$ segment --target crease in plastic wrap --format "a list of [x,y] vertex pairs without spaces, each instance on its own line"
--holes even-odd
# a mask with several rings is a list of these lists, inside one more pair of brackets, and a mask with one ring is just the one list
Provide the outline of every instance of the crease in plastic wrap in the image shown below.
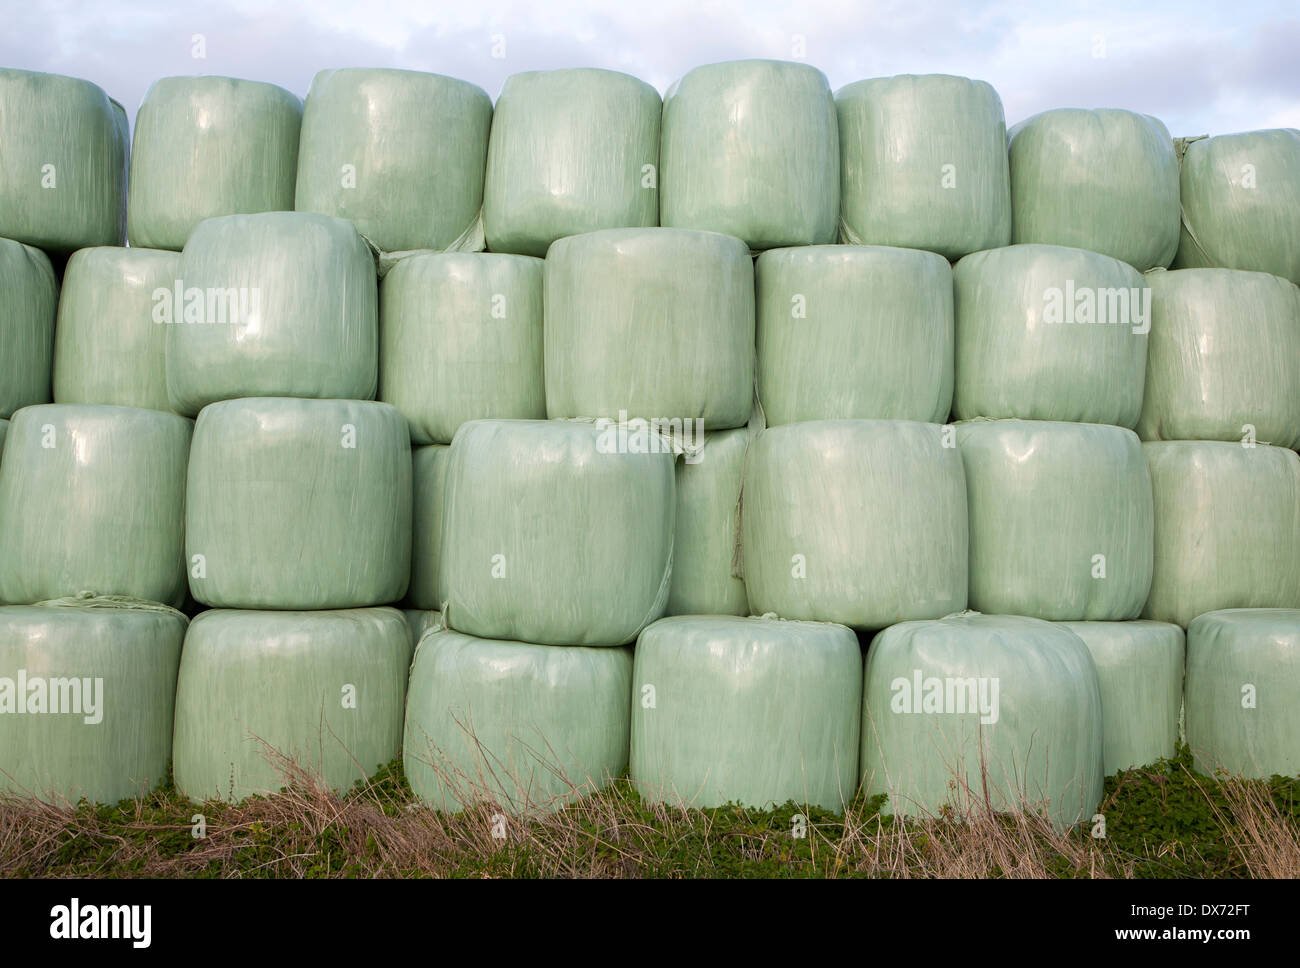
[[645,626],[664,614],[671,580],[675,518],[674,455],[670,452],[637,452],[621,447],[616,430],[579,422],[493,420],[464,423],[453,442],[447,470],[439,581],[446,602],[442,610],[447,627],[475,636],[554,645],[613,646],[631,643]]
[[753,435],[749,427],[706,434],[702,450],[676,464],[676,522],[671,580],[666,615],[748,615],[747,597],[743,580],[731,574],[738,522],[738,506],[748,444]]
[[0,417],[7,418],[22,407],[51,402],[51,376],[56,328],[56,308],[59,298],[59,286],[50,260],[41,250],[9,239],[0,239],[0,290],[5,300],[0,316],[0,347]]
[[180,606],[185,590],[184,544],[187,466],[193,423],[183,417],[151,410],[104,406],[52,404],[26,408],[14,415],[6,440],[4,459],[0,470],[0,603],[25,604],[87,592],[99,595],[120,595]]
[[1041,421],[1000,420],[957,423],[956,437],[965,471],[970,523],[970,608],[986,613],[1021,615],[1055,621],[1117,621],[1139,617],[1151,587],[1154,517],[1151,481],[1141,443],[1132,431],[1112,426]]
[[195,617],[186,635],[177,685],[173,768],[177,791],[194,801],[218,800],[236,802],[249,796],[270,794],[290,785],[301,770],[340,794],[396,757],[400,749],[410,649],[408,626],[401,612],[391,607],[313,611],[208,610]]
[[412,449],[412,476],[413,486],[411,575],[407,602],[417,610],[438,610],[445,599],[439,573],[446,488],[446,477],[450,454],[450,445],[431,445]]
[[1178,161],[1171,136],[1160,119],[1126,110],[1061,108],[1042,112],[1017,124],[1008,132],[1014,243],[1038,243],[1075,247],[1109,255],[1142,271],[1170,265],[1178,245],[1180,188]]
[[206,407],[197,420],[189,466],[186,547],[191,594],[197,600],[213,607],[296,610],[351,608],[395,603],[405,595],[410,578],[412,522],[412,460],[406,423],[398,411],[383,403],[343,400],[312,401],[281,398],[252,398],[229,401]]
[[783,246],[833,243],[837,238],[840,204],[840,153],[835,103],[824,74],[808,64],[770,60],[741,60],[696,67],[666,91],[661,135],[660,225],[720,232],[742,238],[753,251]]
[[277,212],[210,219],[196,228],[180,259],[183,293],[168,300],[166,370],[169,400],[177,411],[191,416],[210,403],[241,397],[274,396],[370,400],[376,395],[378,367],[377,288],[374,264],[369,248],[348,221],[307,213]]
[[861,767],[866,796],[889,795],[883,811],[899,816],[934,816],[947,804],[960,815],[983,811],[986,803],[995,811],[1040,810],[1059,828],[1090,819],[1103,794],[1103,707],[1096,667],[1084,642],[1068,629],[1032,618],[968,613],[931,621],[906,622],[877,633],[867,652],[863,705]]
[[944,444],[945,429],[937,425],[908,421],[859,420],[807,422],[766,429],[751,442],[745,472],[742,506],[743,571],[751,614],[775,613],[782,618],[838,622],[859,630],[875,630],[909,619],[941,617],[964,608],[967,602],[968,540],[966,484],[958,449]]
[[404,609],[403,614],[406,619],[411,638],[411,659],[413,660],[416,647],[425,634],[432,630],[442,629],[441,614],[438,610]]
[[0,168],[0,237],[18,240],[60,254],[89,246],[122,244],[125,237],[129,130],[125,109],[92,82],[61,75],[0,68],[0,144],[4,144],[4,161]]
[[488,151],[483,213],[485,237],[490,250],[545,257],[550,244],[559,238],[610,228],[655,226],[659,224],[659,158],[662,103],[658,92],[647,83],[620,72],[595,69],[520,72],[507,78],[497,102]]
[[66,265],[58,308],[54,353],[53,394],[58,403],[114,405],[171,411],[166,382],[167,327],[154,322],[154,309],[164,301],[160,290],[172,295],[179,274],[180,256],[177,252],[141,248],[95,247],[76,251]]
[[558,240],[549,250],[545,268],[545,388],[548,417],[629,417],[700,420],[707,431],[744,426],[752,411],[754,351],[754,274],[749,254],[741,240],[711,232],[651,228],[607,230]]
[[74,805],[83,797],[95,803],[113,803],[147,793],[167,782],[172,740],[173,704],[186,621],[179,613],[133,608],[56,606],[8,606],[0,608],[0,714],[0,793],[31,796],[59,805]]
[[1096,667],[1102,699],[1104,772],[1106,776],[1175,756],[1180,736],[1184,672],[1184,632],[1178,625],[1140,620],[1117,622],[1061,622],[1087,644]]
[[902,419],[941,423],[948,419],[953,393],[954,329],[952,272],[945,258],[930,252],[884,246],[819,246],[768,250],[756,262],[758,387],[768,426],[823,419]]
[[1181,160],[1181,229],[1178,248],[1173,264],[1175,268],[1218,267],[1267,272],[1300,284],[1300,130],[1284,127],[1192,140]]
[[380,329],[379,398],[399,408],[410,420],[412,439],[415,444],[449,443],[460,425],[468,420],[499,418],[540,419],[547,415],[543,371],[543,260],[523,256],[492,254],[426,254],[401,261],[380,284]]
[[455,812],[482,801],[496,802],[514,814],[541,815],[605,787],[627,769],[633,656],[628,648],[606,649],[482,639],[447,630],[427,633],[419,643],[412,669],[403,744],[403,769],[415,795],[436,809]]
[[1300,457],[1296,452],[1262,444],[1251,447],[1238,443],[1194,441],[1162,441],[1143,444],[1151,474],[1155,511],[1154,566],[1152,586],[1142,617],[1188,626],[1193,619],[1206,612],[1231,608],[1300,608]]
[[683,803],[697,809],[735,803],[766,810],[792,800],[840,814],[856,794],[862,661],[856,635],[843,625],[740,617],[682,616],[657,621],[642,633],[635,650],[632,717],[630,776],[641,796],[651,802]]
[[1150,274],[1153,316],[1148,348],[1147,371],[1142,413],[1136,430],[1144,440],[1219,440],[1239,442],[1251,436],[1257,441],[1293,448],[1300,444],[1300,288],[1285,279],[1264,273],[1224,269],[1191,269]]
[[953,411],[958,420],[977,417],[1067,421],[1135,426],[1141,412],[1152,296],[1145,278],[1129,265],[1093,252],[1057,246],[1019,245],[967,255],[953,269],[956,355]]
[[228,215],[293,211],[303,105],[299,98],[283,88],[263,82],[216,76],[188,76],[160,78],[148,88],[135,120],[126,231],[132,246],[181,251],[195,228],[206,219]]
[[1300,609],[1221,609],[1197,617],[1187,629],[1186,729],[1196,771],[1211,775],[1222,769],[1233,775],[1257,778],[1300,776],[1300,680]]
[[933,251],[952,261],[975,251],[1005,246],[1011,241],[1011,202],[1005,117],[999,95],[987,82],[940,74],[874,78],[849,84],[835,92],[841,161],[841,240],[855,244],[898,246]]

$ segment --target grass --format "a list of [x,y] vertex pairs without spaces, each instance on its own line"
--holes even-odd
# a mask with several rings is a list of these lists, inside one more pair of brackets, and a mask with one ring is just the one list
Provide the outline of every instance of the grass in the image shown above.
[[[882,814],[883,797],[854,800],[843,817],[793,803],[766,812],[737,807],[697,810],[643,801],[626,778],[557,810],[538,811],[502,822],[499,809],[487,801],[456,815],[434,811],[416,802],[395,762],[341,797],[287,760],[279,763],[287,786],[281,793],[236,804],[191,804],[171,787],[111,806],[51,805],[28,799],[0,798],[0,877],[367,878],[371,877],[574,878],[1023,878],[1251,878],[1300,876],[1300,778],[1252,781],[1196,775],[1185,748],[1175,758],[1108,778],[1101,812],[1106,817],[1106,837],[1095,839],[1089,826],[1061,832],[1031,810],[960,817],[944,815],[904,823]],[[193,837],[197,814],[203,817],[205,836]],[[797,814],[805,818],[802,837],[796,836]]]

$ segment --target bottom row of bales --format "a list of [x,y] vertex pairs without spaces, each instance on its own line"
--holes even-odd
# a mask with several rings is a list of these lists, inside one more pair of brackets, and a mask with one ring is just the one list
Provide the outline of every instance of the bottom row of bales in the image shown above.
[[971,613],[895,625],[874,636],[864,663],[857,635],[844,625],[765,618],[678,615],[647,626],[633,648],[542,645],[482,639],[442,628],[439,614],[382,607],[316,612],[208,610],[190,622],[168,607],[90,598],[0,608],[0,791],[55,800],[115,802],[164,783],[170,756],[177,790],[195,800],[236,800],[285,787],[291,761],[341,792],[402,752],[413,793],[435,808],[454,811],[487,800],[514,811],[553,808],[627,773],[646,799],[706,808],[732,802],[762,808],[792,800],[837,812],[859,791],[889,794],[886,811],[932,815],[946,805],[1041,806],[1062,826],[1088,818],[1100,800],[1104,775],[1174,754],[1185,704],[1186,736],[1200,770],[1256,777],[1300,772],[1300,609],[1239,609],[1202,614],[1184,636],[1178,626],[1149,621],[1064,623]]

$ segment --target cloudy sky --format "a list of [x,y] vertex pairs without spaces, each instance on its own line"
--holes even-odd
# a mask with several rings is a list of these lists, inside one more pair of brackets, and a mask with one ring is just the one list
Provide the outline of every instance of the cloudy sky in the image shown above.
[[833,88],[864,78],[902,73],[951,73],[987,80],[999,90],[1010,124],[1049,107],[1122,107],[1157,115],[1176,136],[1300,125],[1300,7],[1294,0],[1177,0],[1071,2],[920,0],[635,0],[524,2],[509,0],[305,0],[213,0],[189,5],[172,0],[7,0],[0,43],[0,65],[74,75],[93,80],[134,114],[152,80],[174,74],[219,74],[274,82],[304,96],[317,70],[350,66],[429,70],[476,82],[495,98],[505,77],[518,71],[583,66],[605,67],[637,75],[662,90],[694,66],[728,59],[762,57],[804,60],[824,70]]

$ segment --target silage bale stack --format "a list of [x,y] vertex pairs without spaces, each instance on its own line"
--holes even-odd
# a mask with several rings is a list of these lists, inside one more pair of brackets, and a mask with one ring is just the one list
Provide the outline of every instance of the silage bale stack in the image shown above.
[[315,76],[306,99],[298,148],[295,191],[289,207],[350,220],[369,242],[383,252],[482,248],[482,234],[478,224],[483,195],[484,167],[493,112],[491,98],[478,86],[439,74],[389,69],[322,70]]
[[1011,202],[1005,119],[999,94],[986,82],[945,75],[902,75],[854,82],[836,92],[842,187],[840,231],[844,241],[856,244],[908,247],[936,252],[953,261],[975,251],[1007,246],[1011,241]]
[[655,88],[629,75],[607,70],[577,69],[519,73],[507,78],[494,112],[483,194],[483,220],[487,246],[493,251],[545,257],[550,244],[560,238],[604,229],[658,226],[661,99]]
[[163,77],[149,88],[137,114],[132,149],[127,234],[133,246],[181,251],[195,228],[206,219],[230,215],[293,210],[302,105],[298,97],[272,84],[224,77]]

